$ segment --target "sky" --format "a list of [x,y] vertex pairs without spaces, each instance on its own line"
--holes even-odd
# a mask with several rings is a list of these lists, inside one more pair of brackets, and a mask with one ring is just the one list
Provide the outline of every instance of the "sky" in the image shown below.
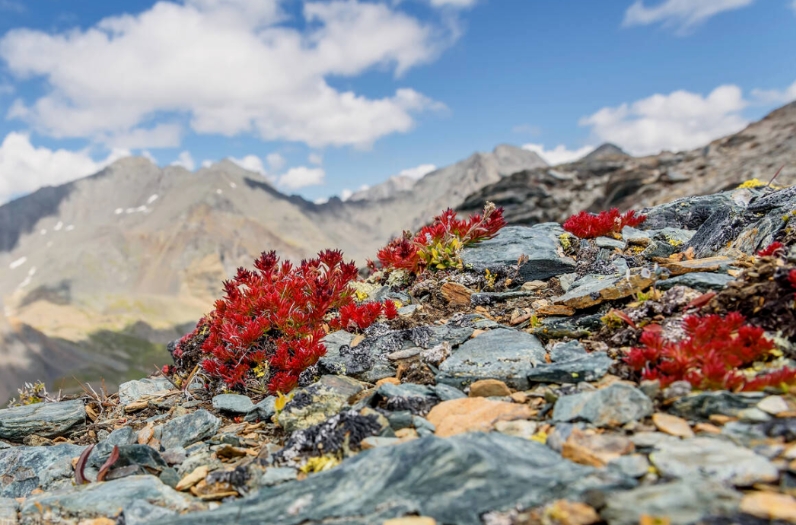
[[60,184],[95,172],[125,155],[143,155],[162,166],[177,164],[192,170],[227,157],[260,174],[281,190],[319,202],[334,195],[342,196],[400,174],[416,177],[506,142],[535,151],[551,164],[575,160],[603,142],[613,142],[635,156],[690,149],[735,132],[796,96],[796,0],[389,0],[190,0],[109,2],[105,0],[0,0],[0,204],[46,185]]

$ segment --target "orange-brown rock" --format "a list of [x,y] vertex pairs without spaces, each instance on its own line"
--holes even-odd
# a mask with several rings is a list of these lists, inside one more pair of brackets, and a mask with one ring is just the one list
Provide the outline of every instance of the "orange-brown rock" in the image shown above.
[[448,303],[458,306],[468,306],[470,303],[470,298],[473,292],[466,287],[458,283],[452,282],[445,282],[440,288],[441,293]]
[[482,397],[469,397],[445,401],[438,404],[429,412],[427,418],[436,428],[436,436],[447,437],[467,432],[490,431],[498,421],[507,421],[523,419],[529,419],[533,413],[532,409],[526,405],[522,405],[506,402],[492,401]]
[[597,467],[602,467],[612,460],[635,450],[633,443],[623,436],[611,434],[588,434],[578,429],[574,429],[562,447],[562,456],[576,463]]
[[474,382],[470,386],[469,397],[502,397],[511,395],[511,391],[507,385],[502,381],[494,379],[487,379]]

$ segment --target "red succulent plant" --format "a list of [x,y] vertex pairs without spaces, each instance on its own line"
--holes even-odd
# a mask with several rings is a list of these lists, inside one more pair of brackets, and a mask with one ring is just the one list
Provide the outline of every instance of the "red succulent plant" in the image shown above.
[[603,211],[598,214],[594,214],[584,211],[582,211],[572,216],[563,223],[563,228],[568,232],[580,238],[593,238],[615,234],[619,234],[625,226],[636,227],[646,220],[646,215],[637,214],[633,209],[621,215],[617,208],[613,208],[607,211]]
[[758,251],[757,255],[762,257],[767,256],[778,256],[783,255],[785,250],[785,246],[780,242],[774,241],[765,248]]
[[748,325],[744,316],[737,312],[732,312],[723,317],[715,314],[686,316],[682,321],[687,337],[680,341],[669,341],[664,339],[660,325],[650,325],[644,329],[641,338],[642,347],[632,348],[624,360],[632,369],[642,372],[642,379],[659,380],[663,387],[679,380],[686,380],[697,389],[760,390],[769,386],[778,386],[796,383],[796,369],[786,368],[749,378],[738,369],[764,358],[774,347],[774,343],[765,337],[763,329]]

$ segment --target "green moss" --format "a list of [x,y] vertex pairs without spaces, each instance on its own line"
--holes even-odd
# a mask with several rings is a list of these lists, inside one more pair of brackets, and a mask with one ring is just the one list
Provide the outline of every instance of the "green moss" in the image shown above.
[[571,249],[571,247],[570,234],[566,233],[562,233],[564,234],[559,235],[559,241],[564,251],[567,251]]

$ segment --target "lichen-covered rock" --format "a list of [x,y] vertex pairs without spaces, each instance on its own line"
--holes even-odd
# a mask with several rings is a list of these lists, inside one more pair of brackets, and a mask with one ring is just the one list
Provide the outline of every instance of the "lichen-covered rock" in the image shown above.
[[249,397],[237,394],[221,394],[213,397],[212,404],[214,409],[237,414],[245,414],[249,412],[254,408],[254,404]]
[[122,479],[100,483],[94,483],[59,492],[41,494],[27,498],[20,508],[20,525],[35,525],[43,522],[52,523],[74,523],[92,518],[117,518],[124,508],[138,501],[146,501],[159,507],[176,511],[183,511],[191,507],[201,507],[186,496],[161,483],[158,479],[151,476],[133,476]]
[[599,427],[608,426],[616,426],[641,419],[652,414],[653,408],[651,400],[642,392],[636,388],[619,383],[598,390],[560,397],[555,404],[553,420],[557,422],[587,421]]
[[156,377],[130,381],[123,383],[119,386],[119,399],[121,404],[126,405],[138,400],[143,397],[158,392],[174,388],[172,384],[166,379],[162,377]]
[[13,441],[20,441],[25,437],[33,434],[48,438],[62,436],[75,426],[84,422],[86,417],[85,407],[81,400],[73,400],[54,403],[39,403],[0,410],[0,439],[7,439]]
[[321,380],[307,387],[295,391],[292,398],[278,414],[275,419],[288,433],[314,426],[350,407],[350,399],[362,390],[363,386],[358,382],[349,378],[326,375]]
[[480,379],[498,379],[515,389],[526,389],[530,386],[527,377],[534,367],[545,362],[545,350],[536,337],[526,333],[514,330],[498,329],[489,331],[467,341],[446,360],[440,366],[437,382],[460,388]]
[[86,447],[68,444],[61,444],[49,447],[34,447],[20,446],[0,451],[0,497],[15,498],[28,496],[35,488],[48,489],[54,489],[71,485],[73,473],[72,460],[80,455]]
[[462,252],[462,260],[465,266],[481,273],[488,269],[494,273],[505,273],[507,267],[516,264],[521,257],[528,259],[519,267],[519,276],[522,281],[530,281],[548,278],[573,271],[575,267],[575,261],[568,257],[563,256],[559,239],[565,232],[559,224],[553,223],[536,224],[531,227],[511,226],[503,228],[497,236],[491,239],[466,248]]
[[755,407],[766,395],[759,393],[733,393],[725,391],[705,392],[685,396],[675,401],[671,408],[673,413],[687,419],[702,419],[707,420],[712,415],[716,414],[734,417],[742,410]]
[[210,436],[214,435],[220,426],[221,421],[203,408],[189,414],[172,419],[165,424],[162,429],[162,434],[161,443],[164,448],[185,447]]
[[659,281],[656,285],[657,289],[667,290],[675,286],[680,285],[687,286],[701,291],[716,290],[721,290],[734,278],[725,274],[701,272],[692,272],[670,278],[665,280]]
[[415,513],[433,518],[439,523],[454,523],[458,525],[482,525],[481,516],[486,512],[519,508],[529,508],[560,498],[577,498],[589,490],[610,490],[614,488],[630,488],[634,482],[622,476],[571,463],[540,443],[495,433],[474,433],[444,439],[433,437],[422,438],[399,445],[373,448],[357,455],[333,469],[313,475],[305,480],[262,489],[247,500],[223,505],[217,510],[164,520],[162,525],[200,525],[233,522],[242,525],[269,523],[284,525],[315,525],[336,521],[350,525],[373,525],[389,519]]

